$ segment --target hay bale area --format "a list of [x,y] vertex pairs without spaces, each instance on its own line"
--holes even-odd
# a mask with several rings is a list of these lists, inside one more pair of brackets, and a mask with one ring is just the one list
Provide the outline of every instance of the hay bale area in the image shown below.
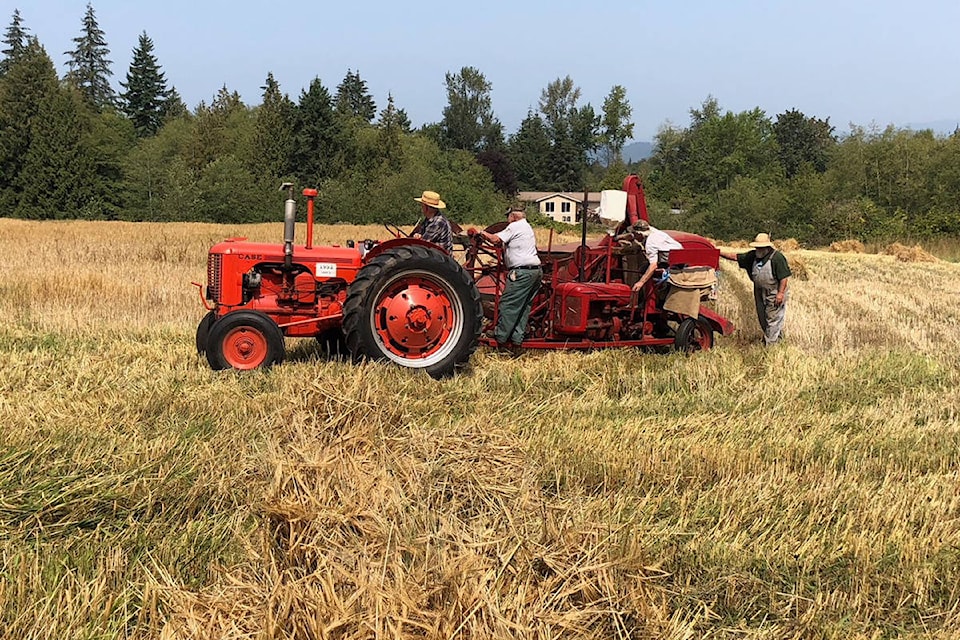
[[773,241],[775,248],[783,252],[792,252],[801,249],[801,244],[794,238],[787,238],[789,239]]
[[899,243],[893,243],[882,249],[882,254],[896,257],[897,260],[903,262],[923,262],[930,263],[939,261],[939,259],[925,250],[918,244],[912,247],[906,246]]
[[864,244],[858,240],[844,240],[831,243],[829,250],[830,252],[839,253],[865,253],[866,251]]
[[274,479],[264,502],[259,546],[262,567],[237,567],[218,584],[197,592],[162,583],[156,587],[166,612],[165,637],[174,640],[202,637],[323,637],[347,640],[377,637],[442,638],[486,638],[535,637],[539,628],[554,636],[567,627],[582,630],[584,637],[609,637],[611,627],[644,637],[660,637],[669,623],[661,597],[643,588],[645,578],[663,573],[649,568],[639,546],[611,552],[609,527],[586,520],[576,522],[570,506],[558,504],[543,489],[544,471],[526,457],[521,443],[510,432],[477,422],[444,428],[383,427],[385,422],[356,413],[357,418],[344,418],[338,437],[325,443],[307,430],[298,434],[295,455],[275,460]]
[[803,259],[798,253],[790,253],[784,252],[784,256],[786,257],[792,275],[795,279],[806,281],[810,279],[810,273],[805,261]]
[[741,249],[745,248],[747,249],[751,248],[749,242],[745,240],[736,240],[724,243],[723,242],[724,246],[736,249]]

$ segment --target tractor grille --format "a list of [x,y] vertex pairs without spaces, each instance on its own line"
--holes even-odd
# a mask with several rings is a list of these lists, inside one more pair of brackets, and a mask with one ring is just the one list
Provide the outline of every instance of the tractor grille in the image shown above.
[[219,254],[208,254],[207,277],[207,298],[213,302],[218,303],[220,298],[221,278],[221,266],[222,256]]

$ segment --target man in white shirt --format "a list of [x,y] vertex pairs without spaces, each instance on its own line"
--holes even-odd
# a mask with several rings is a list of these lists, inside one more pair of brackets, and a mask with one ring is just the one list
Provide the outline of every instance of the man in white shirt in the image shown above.
[[666,233],[653,227],[647,221],[641,220],[633,226],[634,232],[644,237],[644,245],[645,253],[649,263],[647,269],[632,287],[633,291],[640,291],[648,280],[649,281],[660,262],[666,263],[670,251],[676,249],[683,249],[682,245]]
[[539,289],[542,279],[542,270],[533,229],[525,218],[525,211],[520,208],[512,208],[508,213],[508,224],[505,229],[495,234],[480,230],[472,230],[494,245],[504,245],[504,259],[508,268],[507,280],[500,299],[498,320],[495,332],[495,338],[499,346],[508,346],[508,342],[520,346],[524,337],[533,299]]

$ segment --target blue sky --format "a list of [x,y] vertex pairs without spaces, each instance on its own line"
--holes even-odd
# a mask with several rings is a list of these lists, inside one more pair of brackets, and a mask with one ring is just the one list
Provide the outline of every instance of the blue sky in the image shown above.
[[[650,140],[664,122],[686,127],[690,111],[712,94],[723,109],[737,112],[758,107],[772,117],[794,107],[809,116],[828,118],[841,134],[851,125],[908,126],[960,123],[960,39],[954,34],[960,21],[960,2],[940,0],[849,2],[842,0],[767,1],[751,0],[625,1],[517,0],[507,3],[331,1],[93,0],[93,6],[110,48],[115,88],[124,79],[140,32],[147,31],[169,84],[175,85],[189,107],[208,101],[222,85],[239,92],[247,104],[259,104],[266,73],[271,72],[294,101],[315,76],[333,93],[349,69],[361,73],[380,109],[390,93],[416,126],[441,119],[446,100],[444,75],[473,65],[492,83],[493,108],[508,134],[513,133],[550,81],[569,75],[598,112],[612,86],[623,85],[632,106],[636,140]],[[73,38],[79,35],[87,0],[0,0],[0,22],[5,30],[15,9],[19,9],[26,29],[38,37],[62,73]]]

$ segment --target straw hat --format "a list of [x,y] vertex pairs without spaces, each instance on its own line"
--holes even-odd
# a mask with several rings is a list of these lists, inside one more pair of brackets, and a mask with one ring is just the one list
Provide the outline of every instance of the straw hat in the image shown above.
[[433,191],[423,191],[421,198],[414,198],[414,200],[422,203],[434,208],[441,209],[447,208],[445,204],[440,198],[440,195]]
[[773,243],[771,242],[769,234],[765,233],[759,233],[756,237],[754,241],[750,243],[750,246],[754,248],[774,247]]

